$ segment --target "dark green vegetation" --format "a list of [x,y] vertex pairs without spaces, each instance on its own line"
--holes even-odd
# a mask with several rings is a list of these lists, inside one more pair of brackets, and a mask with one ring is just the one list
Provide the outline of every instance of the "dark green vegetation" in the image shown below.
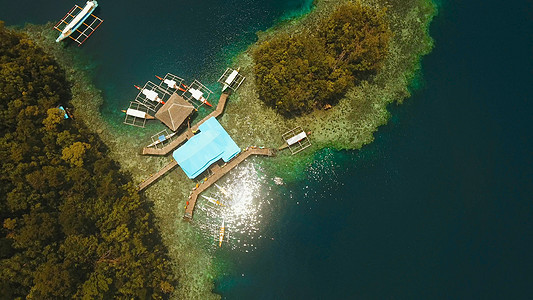
[[29,297],[36,299],[79,298],[93,299],[112,298],[147,299],[167,298],[175,283],[169,278],[170,266],[147,204],[138,194],[132,182],[106,154],[107,148],[96,135],[92,134],[79,122],[63,119],[63,113],[55,106],[67,103],[70,97],[70,87],[57,63],[25,37],[4,28],[0,21],[0,159],[1,163],[0,186],[0,298],[12,299]]
[[348,2],[338,7],[328,18],[319,23],[316,27],[301,33],[279,35],[262,43],[253,53],[255,64],[256,84],[259,98],[269,106],[276,108],[282,114],[288,116],[309,112],[313,109],[335,104],[346,92],[349,87],[361,80],[366,79],[379,70],[388,51],[388,44],[392,34],[385,19],[385,10],[378,10],[356,3]]

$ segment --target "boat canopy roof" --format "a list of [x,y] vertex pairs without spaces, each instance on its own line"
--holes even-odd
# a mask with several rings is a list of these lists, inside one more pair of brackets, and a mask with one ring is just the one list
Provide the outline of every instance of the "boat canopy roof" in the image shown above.
[[200,133],[194,136],[182,146],[173,152],[173,157],[181,167],[188,177],[192,179],[197,177],[211,165],[221,159],[225,162],[227,162],[240,153],[240,149],[220,124],[216,118],[212,117],[199,126]]
[[219,83],[223,84],[223,91],[227,88],[234,90],[238,89],[242,83],[245,79],[246,78],[239,73],[239,69],[236,70],[228,68],[226,70],[218,80]]
[[147,98],[153,101],[156,100],[156,99],[158,96],[157,92],[153,91],[154,90],[143,89],[142,92]]
[[306,133],[303,131],[298,134],[286,140],[286,141],[289,146],[294,144],[303,139],[307,137]]
[[164,78],[164,83],[168,85],[168,86],[173,88],[174,87],[176,86],[177,82],[175,80],[165,79]]
[[128,108],[126,112],[127,115],[133,116],[139,118],[146,118],[146,113],[142,111],[130,108]]
[[203,95],[203,94],[200,90],[192,88],[189,89],[189,90],[192,95],[192,97],[196,99],[196,100],[200,100],[200,99]]
[[282,137],[288,147],[293,155],[311,146],[311,143],[305,131],[299,126],[283,134]]

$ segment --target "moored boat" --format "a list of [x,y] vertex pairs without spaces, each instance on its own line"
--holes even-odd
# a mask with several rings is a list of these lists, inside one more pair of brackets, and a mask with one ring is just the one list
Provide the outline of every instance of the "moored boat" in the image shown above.
[[227,77],[223,84],[222,92],[224,92],[233,82],[237,76],[240,70],[240,68],[236,69],[238,70],[233,70],[231,74]]
[[214,185],[227,197],[229,197],[230,196],[227,190],[224,188],[215,183]]
[[155,119],[154,117],[145,112],[138,110],[130,108],[126,109],[128,110],[121,110],[128,115],[139,118],[148,119]]
[[165,103],[159,96],[157,92],[152,90],[141,88],[139,86],[135,85],[134,84],[135,88],[136,88],[142,92],[146,97],[148,99],[152,101],[158,102],[162,104],[166,104]]
[[178,85],[177,81],[169,79],[165,79],[159,76],[155,75],[155,77],[162,81],[170,88],[178,90],[185,92],[186,90],[179,85],[183,85],[186,89],[188,87],[182,84]]
[[212,106],[203,95],[203,92],[197,89],[191,88],[189,88],[189,92],[190,92],[193,98],[211,107],[213,107]]
[[94,1],[87,1],[86,5],[85,6],[74,18],[62,31],[60,35],[56,40],[56,42],[59,42],[70,36],[73,32],[77,30],[80,25],[89,17],[96,8],[98,4],[96,0],[92,0]]
[[224,220],[223,220],[219,233],[219,247],[221,247],[224,237],[225,231],[225,225]]
[[200,195],[204,198],[210,202],[215,205],[224,206],[226,205],[223,204],[219,201],[213,198],[203,195]]
[[145,147],[149,148],[147,147],[152,147],[158,145],[158,144],[163,142],[169,139],[175,135],[177,133],[175,132],[172,133],[167,135],[162,135],[156,140],[152,143],[149,145]]

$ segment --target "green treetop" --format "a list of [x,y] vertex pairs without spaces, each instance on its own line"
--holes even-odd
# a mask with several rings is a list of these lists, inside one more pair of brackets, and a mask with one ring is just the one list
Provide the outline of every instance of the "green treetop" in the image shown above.
[[334,105],[354,83],[366,78],[379,70],[387,54],[389,41],[392,34],[385,19],[385,10],[378,10],[356,3],[346,2],[313,29],[302,33],[291,35],[285,34],[279,35],[260,44],[253,53],[256,84],[260,99],[286,116],[298,115],[326,105]]

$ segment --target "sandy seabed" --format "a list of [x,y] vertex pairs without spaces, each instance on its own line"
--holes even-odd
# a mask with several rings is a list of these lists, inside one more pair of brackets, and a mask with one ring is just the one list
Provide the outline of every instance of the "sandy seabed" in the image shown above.
[[[387,106],[392,103],[400,103],[410,96],[409,86],[419,77],[421,57],[431,51],[433,44],[428,32],[429,25],[436,12],[435,4],[426,0],[364,0],[363,3],[379,8],[386,6],[393,35],[387,59],[382,70],[370,81],[365,81],[350,90],[338,105],[327,111],[320,111],[288,120],[266,107],[258,98],[254,85],[253,62],[250,54],[255,45],[234,57],[231,64],[241,67],[241,73],[248,78],[238,91],[230,96],[224,115],[218,120],[242,148],[253,145],[277,148],[282,144],[281,134],[298,125],[311,132],[312,147],[295,156],[283,151],[276,158],[255,158],[254,162],[260,164],[265,173],[289,181],[302,178],[318,150],[326,148],[345,149],[357,149],[373,141],[373,135],[378,127],[386,123],[389,117]],[[194,220],[190,223],[182,221],[185,203],[188,195],[195,183],[178,170],[170,173],[146,190],[147,199],[152,202],[158,226],[172,262],[175,277],[179,283],[172,297],[178,299],[216,299],[221,296],[212,293],[215,278],[222,274],[224,263],[214,263],[215,254],[211,237],[194,224],[202,220]],[[90,63],[79,50],[65,47],[54,42],[56,34],[49,25],[27,25],[24,29],[34,41],[55,57],[66,72],[67,78],[72,84],[72,102],[77,120],[82,120],[93,131],[99,134],[110,149],[110,154],[133,179],[137,184],[170,162],[171,157],[148,157],[140,155],[141,150],[155,132],[114,125],[105,121],[100,113],[100,108],[103,102],[102,94],[93,84]],[[281,32],[299,32],[324,17],[343,1],[319,0],[310,14],[280,24],[264,32],[259,33],[259,43]]]

